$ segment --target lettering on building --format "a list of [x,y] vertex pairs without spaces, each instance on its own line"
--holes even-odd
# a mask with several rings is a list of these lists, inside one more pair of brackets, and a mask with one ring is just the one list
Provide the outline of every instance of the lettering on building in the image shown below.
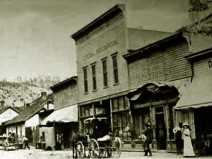
[[112,41],[101,47],[96,50],[97,55],[99,53],[100,53],[105,50],[117,44],[118,44],[117,40],[113,40],[115,41]]

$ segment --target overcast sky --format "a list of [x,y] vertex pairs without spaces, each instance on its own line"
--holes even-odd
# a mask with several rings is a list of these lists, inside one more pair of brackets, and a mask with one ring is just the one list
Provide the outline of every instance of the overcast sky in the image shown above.
[[18,76],[26,78],[34,77],[40,75],[60,76],[62,80],[69,77],[76,75],[76,55],[75,42],[69,37],[74,33],[86,25],[116,4],[126,4],[128,25],[130,27],[140,27],[147,29],[172,32],[180,27],[189,23],[188,12],[187,14],[188,4],[187,0],[0,0],[0,79],[12,80]]

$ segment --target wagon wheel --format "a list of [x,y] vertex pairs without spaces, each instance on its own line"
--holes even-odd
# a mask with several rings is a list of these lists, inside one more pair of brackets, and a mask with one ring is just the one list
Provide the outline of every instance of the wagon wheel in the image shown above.
[[121,154],[121,150],[120,150],[122,143],[121,139],[118,137],[116,137],[113,142],[112,147],[113,151],[112,149],[112,157],[115,158],[119,158]]
[[83,158],[84,156],[84,146],[82,142],[80,141],[79,140],[76,144],[76,148],[75,146],[76,152],[76,157],[79,158]]
[[99,156],[99,146],[98,142],[94,139],[91,139],[89,144],[90,150],[90,157],[93,158],[98,158]]

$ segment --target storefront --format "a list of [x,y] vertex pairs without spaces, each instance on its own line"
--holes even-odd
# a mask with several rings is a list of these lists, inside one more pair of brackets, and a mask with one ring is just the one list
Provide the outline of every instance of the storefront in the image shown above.
[[194,78],[192,82],[183,95],[175,107],[175,111],[177,112],[178,116],[178,120],[181,119],[181,120],[189,123],[191,128],[192,132],[191,136],[193,140],[193,145],[196,151],[200,151],[201,149],[201,144],[203,140],[203,138],[207,137],[208,139],[212,141],[212,125],[211,127],[209,123],[211,123],[212,121],[211,115],[212,111],[212,76],[208,75],[205,75],[205,76]]
[[[186,116],[187,113],[187,118],[184,118],[184,121],[188,122],[190,124],[192,135],[194,149],[199,152],[202,151],[202,143],[206,140],[212,141],[212,126],[208,123],[211,123],[212,121],[211,115],[212,111],[212,59],[212,48],[210,48],[197,53],[186,56],[187,60],[189,60],[191,63],[193,71],[193,75],[191,84],[187,88],[180,99],[175,108],[176,111],[179,116]],[[211,152],[212,146],[210,144],[209,148]]]
[[131,126],[131,118],[129,106],[129,101],[125,94],[124,96],[122,93],[122,95],[113,97],[99,101],[95,101],[85,104],[79,106],[80,129],[84,130],[85,129],[85,125],[84,121],[89,118],[96,117],[106,117],[107,119],[107,124],[109,124],[110,128],[111,131],[118,136],[124,141],[131,140],[131,134],[130,130]]
[[131,109],[133,121],[133,126],[135,134],[136,138],[137,137],[144,131],[145,127],[145,123],[150,122],[153,130],[153,149],[158,150],[165,150],[169,148],[173,143],[174,135],[172,131],[174,127],[174,120],[173,116],[174,116],[173,108],[178,100],[179,98],[178,97],[179,93],[177,89],[173,86],[171,86],[164,84],[158,83],[154,82],[156,83],[148,83],[133,92],[129,93],[128,97],[129,97],[131,104]]
[[52,149],[59,150],[67,148],[70,148],[71,136],[73,132],[74,131],[78,131],[78,105],[73,105],[71,106],[59,109],[55,111],[46,118],[42,123],[41,132],[40,136],[44,136],[42,137],[45,138],[45,143],[47,149],[48,145]]

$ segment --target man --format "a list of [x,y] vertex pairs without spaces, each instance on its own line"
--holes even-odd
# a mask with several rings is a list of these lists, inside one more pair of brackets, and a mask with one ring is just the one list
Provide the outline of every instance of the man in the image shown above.
[[24,145],[24,149],[27,147],[29,150],[30,148],[28,144],[28,138],[27,140],[26,136],[24,136],[23,141]]
[[179,125],[173,129],[173,131],[175,135],[175,140],[176,144],[177,154],[178,155],[182,153],[183,146],[182,133],[182,123],[179,123]]
[[74,158],[78,158],[76,151],[77,147],[76,148],[76,144],[79,138],[78,139],[78,134],[77,133],[73,131],[72,134],[72,142],[71,140],[72,146],[72,157]]
[[145,126],[146,126],[146,130],[144,132],[145,137],[146,135],[146,140],[144,142],[144,152],[145,152],[144,156],[148,156],[148,152],[150,157],[151,156],[152,156],[151,148],[152,146],[151,147],[153,136],[153,132],[151,128],[150,123],[146,123]]

